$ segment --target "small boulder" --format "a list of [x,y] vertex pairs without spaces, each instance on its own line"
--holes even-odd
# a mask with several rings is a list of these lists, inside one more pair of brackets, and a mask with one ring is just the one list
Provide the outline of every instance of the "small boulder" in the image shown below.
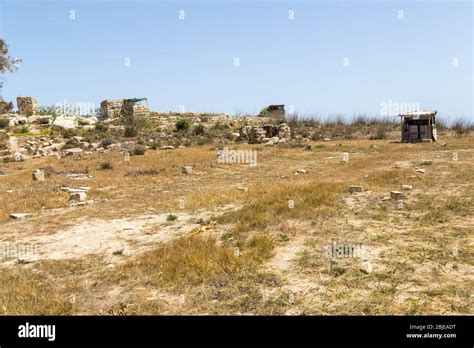
[[82,191],[80,192],[74,192],[70,193],[70,197],[69,199],[70,201],[79,202],[84,202],[87,200],[87,196],[86,192]]
[[44,172],[38,169],[32,173],[33,182],[34,181],[45,181],[45,176]]
[[193,167],[191,166],[183,166],[182,169],[182,173],[185,174],[192,174],[192,171]]
[[15,219],[21,219],[27,217],[31,215],[30,213],[12,213],[11,215],[10,213],[10,218]]
[[360,264],[360,270],[365,273],[368,274],[372,273],[373,271],[373,267],[369,261],[365,261]]

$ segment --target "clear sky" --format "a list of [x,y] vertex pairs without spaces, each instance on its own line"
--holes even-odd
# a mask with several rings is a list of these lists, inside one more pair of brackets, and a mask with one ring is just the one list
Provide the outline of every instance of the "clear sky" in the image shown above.
[[156,111],[187,111],[202,112],[255,113],[268,104],[286,104],[287,108],[304,115],[365,114],[380,115],[383,103],[415,104],[422,108],[436,108],[442,116],[473,118],[473,5],[470,1],[217,1],[44,1],[0,0],[0,35],[10,46],[11,55],[23,59],[18,73],[8,75],[2,93],[6,100],[13,100],[19,95],[34,95],[40,105],[52,105],[63,101],[99,104],[102,99],[134,97],[148,97],[151,108]]

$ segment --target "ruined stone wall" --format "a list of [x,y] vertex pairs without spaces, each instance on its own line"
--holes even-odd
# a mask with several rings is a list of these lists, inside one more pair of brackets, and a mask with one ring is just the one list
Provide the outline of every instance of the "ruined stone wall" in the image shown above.
[[239,131],[239,140],[243,140],[249,143],[254,144],[266,143],[272,145],[276,143],[286,142],[291,139],[291,131],[289,126],[285,123],[278,125],[273,125],[269,124],[261,126],[242,126]]
[[35,114],[36,110],[36,102],[35,98],[31,97],[28,97],[20,96],[18,97],[17,98],[17,105],[19,112],[20,115],[25,116],[31,116]]
[[123,105],[123,101],[121,100],[105,100],[101,102],[101,111],[102,115],[111,118],[119,117],[121,114],[122,109]]
[[153,113],[150,114],[152,118],[159,126],[164,128],[169,127],[173,128],[178,120],[182,118],[188,119],[192,125],[202,124],[205,126],[211,127],[216,124],[226,124],[230,126],[240,127],[244,125],[255,126],[261,126],[274,122],[270,117],[249,116],[231,116],[223,114],[217,114],[213,115],[205,114],[183,113]]
[[122,116],[130,118],[130,117],[141,116],[148,116],[150,111],[148,107],[149,106],[136,104],[134,103],[135,102],[123,100]]

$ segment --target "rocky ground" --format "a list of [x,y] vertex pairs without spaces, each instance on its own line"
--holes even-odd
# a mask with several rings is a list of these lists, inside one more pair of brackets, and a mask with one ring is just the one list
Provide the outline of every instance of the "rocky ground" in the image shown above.
[[[305,134],[287,135],[285,126],[272,126],[272,137],[262,137],[263,133],[242,127],[212,131],[238,133],[234,139],[216,136],[215,143],[193,144],[201,135],[159,129],[166,137],[147,135],[126,138],[111,125],[104,131],[92,125],[78,132],[62,130],[50,135],[22,135],[10,131],[5,141],[8,152],[26,154],[19,162],[14,159],[0,164],[0,233],[1,259],[0,312],[6,314],[399,314],[472,314],[473,265],[473,180],[474,152],[472,135],[458,136],[443,133],[439,142],[428,144],[401,144],[396,142],[398,133],[381,140],[334,138],[318,141]],[[255,163],[215,160],[222,146],[241,154],[255,155]],[[168,135],[181,139],[182,144],[172,143]],[[29,129],[41,133],[42,125]],[[134,152],[139,144],[144,152]]]

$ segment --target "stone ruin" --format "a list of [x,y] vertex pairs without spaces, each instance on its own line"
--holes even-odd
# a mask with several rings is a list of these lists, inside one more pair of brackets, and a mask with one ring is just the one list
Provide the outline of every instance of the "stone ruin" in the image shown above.
[[137,116],[141,115],[144,116],[148,115],[150,111],[147,105],[141,104],[139,103],[146,100],[146,98],[137,98],[133,99],[109,100],[105,100],[101,102],[101,112],[104,118],[115,118],[125,116]]
[[242,126],[239,131],[239,136],[238,140],[243,140],[249,143],[254,144],[258,144],[265,143],[271,145],[278,143],[283,143],[289,141],[291,138],[291,132],[290,127],[285,123],[278,125],[249,126]]
[[150,111],[147,105],[143,104],[140,104],[140,102],[145,101],[146,103],[147,99],[145,98],[136,98],[134,99],[124,99],[123,101],[123,105],[122,109],[123,111],[123,115],[130,116],[128,115],[139,116],[146,116],[148,115]]
[[36,99],[33,97],[28,97],[20,96],[18,97],[17,98],[17,105],[19,112],[18,110],[19,115],[26,116],[31,116],[35,114],[36,110]]
[[120,117],[123,105],[123,100],[105,100],[101,102],[101,112],[104,117],[111,118]]

